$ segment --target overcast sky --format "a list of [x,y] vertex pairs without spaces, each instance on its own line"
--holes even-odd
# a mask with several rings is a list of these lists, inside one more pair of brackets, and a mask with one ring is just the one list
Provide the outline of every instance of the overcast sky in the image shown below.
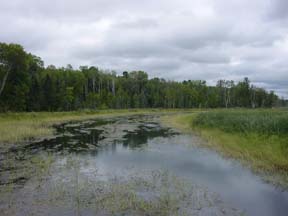
[[121,72],[125,70],[144,70],[152,77],[156,76],[171,80],[196,79],[206,79],[210,85],[221,79],[232,79],[238,81],[247,76],[254,83],[268,89],[273,89],[280,95],[288,99],[288,0],[1,0],[0,9],[0,42],[19,43],[28,51],[41,57],[47,65],[65,66],[70,63],[74,68],[83,65],[94,65],[104,69],[111,69]]

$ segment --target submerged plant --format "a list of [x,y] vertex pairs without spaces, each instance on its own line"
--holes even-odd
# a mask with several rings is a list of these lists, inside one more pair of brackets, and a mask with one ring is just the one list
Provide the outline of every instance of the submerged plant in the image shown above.
[[[135,174],[121,177],[111,176],[105,180],[101,180],[98,176],[88,178],[81,175],[81,168],[76,171],[74,166],[80,161],[74,160],[74,165],[70,167],[72,172],[76,172],[77,178],[69,178],[64,181],[60,179],[53,183],[50,189],[50,206],[59,204],[58,200],[61,200],[61,207],[66,206],[68,209],[72,202],[76,201],[74,207],[77,215],[81,215],[81,212],[89,211],[93,211],[95,215],[158,215],[162,216],[171,215],[194,215],[200,213],[202,209],[215,208],[217,212],[221,215],[221,208],[224,208],[216,195],[198,187],[196,187],[187,180],[181,179],[166,171],[154,171],[140,175]],[[239,215],[239,211],[228,209],[231,215]],[[61,187],[61,193],[58,192]]]

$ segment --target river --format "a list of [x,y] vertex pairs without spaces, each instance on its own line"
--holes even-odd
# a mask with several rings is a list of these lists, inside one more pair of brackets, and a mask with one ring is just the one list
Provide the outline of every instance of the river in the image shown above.
[[[196,190],[198,201],[188,205],[188,200],[182,200],[176,212],[190,215],[213,215],[286,216],[288,211],[288,193],[265,182],[259,177],[236,161],[224,158],[214,151],[201,147],[201,140],[196,136],[189,134],[182,134],[161,124],[159,115],[140,115],[127,117],[119,117],[67,123],[56,126],[57,132],[53,138],[31,143],[20,148],[14,148],[1,157],[2,169],[0,173],[2,199],[0,199],[0,210],[7,215],[49,215],[113,215],[107,211],[100,211],[94,202],[93,207],[89,204],[97,192],[93,195],[88,185],[92,182],[109,182],[118,185],[124,184],[134,178],[144,179],[158,172],[170,176],[174,176],[190,184],[189,190]],[[152,200],[158,196],[152,193],[156,188],[151,191]],[[19,173],[19,169],[25,169],[23,176]],[[149,199],[149,193],[144,194],[145,199]],[[191,196],[185,195],[186,199],[195,199]],[[167,190],[169,194],[173,194],[175,190]],[[14,182],[11,190],[6,188]],[[13,158],[13,166],[11,166],[11,158]],[[75,187],[77,182],[77,189],[75,194]],[[117,197],[122,200],[125,197]],[[13,174],[14,178],[8,176]]]

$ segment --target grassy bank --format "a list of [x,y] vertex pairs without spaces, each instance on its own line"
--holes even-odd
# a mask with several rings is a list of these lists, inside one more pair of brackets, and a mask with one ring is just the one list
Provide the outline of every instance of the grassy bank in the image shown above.
[[52,125],[74,120],[82,120],[100,117],[110,117],[123,115],[144,114],[154,113],[161,112],[174,112],[178,110],[146,109],[134,109],[130,110],[111,110],[89,111],[67,112],[50,112],[28,113],[4,113],[0,114],[0,142],[1,146],[18,143],[52,135],[54,130],[53,131]]
[[180,129],[197,133],[206,140],[206,145],[217,150],[226,156],[240,160],[244,164],[249,166],[255,171],[264,175],[266,179],[283,186],[288,187],[288,112],[284,110],[219,110],[217,111],[210,111],[174,116],[171,120],[172,124]]
[[75,120],[85,120],[94,118],[122,116],[138,114],[167,113],[173,113],[180,112],[176,115],[168,115],[163,118],[163,122],[182,131],[197,133],[206,140],[205,144],[229,157],[241,160],[244,164],[249,165],[255,171],[265,173],[269,180],[288,186],[288,110],[210,110],[206,111],[194,110],[185,110],[135,109],[133,110],[116,110],[65,112],[58,112],[50,113],[46,112],[36,113],[6,113],[0,114],[0,148],[12,146],[11,144],[19,143],[53,135],[54,131],[52,125]]

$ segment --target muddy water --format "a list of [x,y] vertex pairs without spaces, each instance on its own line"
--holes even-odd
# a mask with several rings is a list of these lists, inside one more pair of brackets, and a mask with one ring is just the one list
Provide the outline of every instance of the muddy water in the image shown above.
[[[3,188],[13,182],[13,189],[4,193],[7,198],[3,198],[0,203],[0,210],[10,213],[12,209],[16,215],[29,215],[29,209],[37,209],[42,208],[41,215],[93,215],[88,206],[77,212],[73,211],[75,204],[69,207],[63,208],[35,204],[35,200],[44,200],[49,199],[48,194],[56,180],[69,185],[75,176],[64,164],[74,159],[78,161],[77,182],[81,179],[85,179],[106,181],[110,178],[120,179],[129,176],[144,176],[157,170],[171,173],[176,176],[184,179],[197,187],[197,191],[205,191],[203,197],[208,196],[200,206],[191,208],[190,212],[194,211],[195,215],[241,215],[244,211],[245,215],[278,216],[287,215],[288,209],[288,193],[263,182],[262,180],[236,162],[222,158],[216,152],[198,147],[199,139],[191,135],[180,134],[161,125],[157,116],[134,116],[109,119],[102,119],[64,124],[57,127],[57,134],[55,138],[27,145],[21,148],[14,149],[2,157],[2,168],[0,180]],[[24,166],[32,158],[39,155],[45,158],[53,158],[53,162],[49,166],[49,171],[41,173],[32,169],[35,164]],[[35,171],[39,177],[40,174],[46,177],[41,179],[41,191],[35,187]],[[8,156],[16,158],[11,168],[11,163],[3,163]],[[12,178],[6,177],[14,171],[19,174]],[[39,166],[41,171],[45,167],[45,163]],[[18,171],[25,168],[23,176]],[[213,197],[217,194],[217,198]]]

